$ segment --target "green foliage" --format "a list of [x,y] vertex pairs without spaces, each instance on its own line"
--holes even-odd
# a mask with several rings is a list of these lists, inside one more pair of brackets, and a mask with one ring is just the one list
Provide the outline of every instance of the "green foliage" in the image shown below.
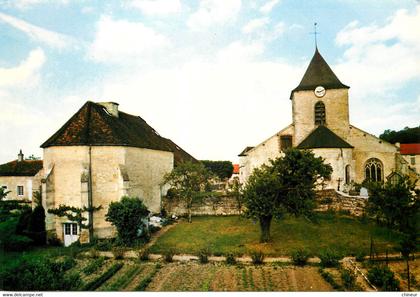
[[393,272],[386,266],[375,266],[368,270],[368,272],[367,277],[371,283],[380,288],[384,291],[399,291],[399,282],[395,277]]
[[228,253],[227,255],[226,253],[226,258],[225,260],[226,264],[231,265],[233,265],[237,263],[235,256],[233,253]]
[[233,165],[231,161],[220,161],[202,160],[201,162],[205,167],[207,170],[211,172],[222,180],[227,179],[228,179],[232,176],[233,170]]
[[403,130],[397,131],[387,129],[378,137],[388,142],[393,143],[399,142],[402,143],[418,143],[420,138],[420,126],[411,128],[407,127],[406,126]]
[[138,230],[144,227],[142,221],[146,218],[149,213],[146,207],[140,199],[136,198],[122,197],[121,201],[115,202],[111,202],[108,211],[106,215],[106,220],[112,223],[116,228],[118,232],[118,236],[122,243],[128,245],[132,245],[138,237]]
[[28,229],[27,233],[29,237],[33,240],[35,244],[40,245],[44,245],[46,242],[46,238],[45,215],[45,211],[42,205],[37,205],[32,212],[28,223]]
[[116,263],[101,275],[88,283],[83,287],[83,291],[93,291],[97,289],[98,288],[109,279],[122,268],[124,264],[119,262],[120,263]]
[[363,262],[364,261],[366,256],[367,256],[367,253],[364,251],[358,251],[355,256],[355,260],[359,262]]
[[269,231],[272,217],[280,219],[286,212],[295,216],[304,215],[311,215],[312,211],[315,206],[315,187],[326,178],[330,177],[332,170],[331,166],[323,163],[323,159],[319,157],[315,157],[313,153],[309,151],[303,151],[295,149],[290,149],[285,152],[285,156],[274,160],[270,160],[270,165],[263,165],[259,168],[254,169],[245,186],[243,193],[243,197],[246,210],[245,215],[250,218],[259,219],[261,227],[261,241],[266,243],[270,238]]
[[180,164],[169,173],[164,176],[163,184],[170,184],[172,188],[170,190],[171,195],[178,198],[186,203],[186,207],[188,212],[188,217],[190,223],[191,221],[191,209],[193,202],[203,198],[203,196],[210,196],[212,192],[208,192],[209,186],[209,181],[211,177],[210,172],[206,169],[202,163],[197,163],[185,162]]
[[342,290],[342,286],[336,282],[332,274],[324,270],[325,269],[320,268],[319,271],[319,272],[324,279],[336,290]]
[[292,252],[291,257],[293,264],[299,266],[304,266],[307,262],[309,258],[310,254],[307,250],[303,249],[299,249]]
[[357,285],[356,284],[356,275],[351,271],[347,269],[342,269],[341,272],[341,277],[343,284],[344,288],[351,291],[355,289],[356,289]]
[[90,257],[94,259],[96,259],[100,257],[100,254],[98,250],[94,248],[92,248],[91,250],[90,248],[89,255]]
[[126,287],[142,269],[142,267],[138,266],[133,266],[123,275],[111,284],[104,289],[107,291],[117,291]]
[[209,259],[208,258],[210,255],[211,254],[209,249],[208,248],[204,248],[203,250],[202,248],[198,254],[199,260],[200,263],[204,264],[209,262]]
[[83,208],[79,208],[65,205],[61,204],[58,208],[48,209],[48,213],[50,213],[58,216],[59,217],[66,217],[69,221],[76,222],[78,225],[80,230],[83,229],[87,229],[90,227],[89,224],[82,223],[88,219],[84,217],[84,213],[92,213],[95,211],[99,210],[103,207],[102,206],[94,207],[88,207],[84,206]]
[[331,250],[323,250],[319,255],[319,257],[321,261],[320,265],[323,267],[338,267],[339,265],[339,261],[341,258],[342,257],[335,252]]
[[138,259],[141,261],[148,261],[150,256],[149,250],[147,249],[143,249],[145,250],[139,250],[137,253]]
[[105,261],[105,257],[99,257],[90,262],[89,263],[87,266],[82,269],[82,271],[85,275],[89,275],[95,272],[100,268],[102,267]]
[[173,257],[175,253],[173,249],[170,249],[164,253],[164,258],[165,262],[169,262],[167,263],[173,262]]
[[33,243],[33,240],[26,236],[18,235],[12,235],[3,243],[3,247],[5,251],[16,251],[16,252],[20,251],[24,251],[30,248]]
[[114,256],[115,259],[119,260],[124,258],[125,248],[123,247],[116,246],[112,248],[112,252]]
[[65,271],[74,266],[69,260],[60,261],[56,262],[46,257],[24,257],[14,265],[2,270],[0,279],[2,280],[1,285],[3,290],[37,291],[53,291],[57,290],[64,291],[74,290],[78,289],[81,283],[80,275],[77,273],[66,274]]
[[388,227],[397,229],[405,233],[413,233],[417,228],[417,217],[420,210],[420,196],[415,189],[415,183],[411,182],[407,176],[405,176],[395,182],[388,181],[384,184],[378,183],[368,183],[369,197],[367,208],[368,213],[373,216],[379,221],[385,222]]
[[158,263],[157,263],[154,270],[145,278],[144,278],[134,290],[135,291],[145,291],[147,287],[151,282],[156,274],[161,268],[161,265]]
[[100,251],[109,251],[111,250],[113,245],[112,246],[112,241],[108,239],[103,239],[105,240],[101,240],[97,241],[96,245],[96,249]]
[[5,189],[2,187],[0,187],[0,201],[2,201],[5,197],[6,199],[6,196],[11,192],[9,189],[9,191]]
[[259,265],[263,264],[265,256],[263,252],[261,251],[255,251],[251,253],[252,264],[253,263],[255,265]]

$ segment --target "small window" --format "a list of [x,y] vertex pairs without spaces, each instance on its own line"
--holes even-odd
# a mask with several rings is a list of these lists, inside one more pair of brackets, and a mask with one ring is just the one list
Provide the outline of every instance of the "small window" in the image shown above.
[[78,231],[77,233],[77,225],[78,224],[74,223],[72,225],[72,232],[73,230],[72,234],[74,235],[77,235]]
[[281,141],[281,149],[284,150],[292,147],[292,136],[290,135],[282,135],[280,139]]
[[345,182],[346,184],[350,184],[350,180],[351,182],[350,177],[350,165],[346,165],[345,170]]
[[70,235],[71,233],[71,228],[70,224],[66,223],[65,225],[64,223],[65,231],[65,235]]
[[24,187],[22,186],[17,186],[17,192],[18,196],[23,196],[24,194]]
[[371,158],[366,162],[365,167],[365,179],[370,181],[379,182],[383,181],[383,167],[382,163],[379,159],[373,158]]
[[416,163],[415,156],[411,156],[410,161],[411,159],[411,165],[415,165]]
[[320,101],[315,104],[315,125],[324,125],[326,122],[326,115],[325,106],[323,102]]

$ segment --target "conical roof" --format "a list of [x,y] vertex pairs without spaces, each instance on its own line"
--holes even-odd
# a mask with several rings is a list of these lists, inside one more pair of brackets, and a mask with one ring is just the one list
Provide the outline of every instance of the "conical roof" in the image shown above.
[[125,146],[173,152],[176,164],[185,161],[196,161],[193,157],[180,148],[170,140],[162,137],[140,117],[132,115],[119,111],[117,117],[111,115],[107,112],[105,107],[100,104],[88,101],[53,135],[45,142],[40,146],[43,148],[54,146]]
[[291,96],[295,91],[306,90],[314,90],[318,86],[322,86],[326,89],[330,89],[349,88],[349,86],[343,84],[334,73],[322,56],[316,47],[314,55],[311,60],[307,69],[299,85],[292,91]]
[[320,125],[307,136],[297,147],[299,149],[303,149],[326,148],[353,148],[353,146],[348,143],[333,132],[329,129],[323,125]]

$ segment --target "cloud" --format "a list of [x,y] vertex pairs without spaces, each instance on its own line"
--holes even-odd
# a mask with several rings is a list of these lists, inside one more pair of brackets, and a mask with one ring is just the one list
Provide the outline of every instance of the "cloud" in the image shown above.
[[275,6],[281,1],[277,0],[270,0],[260,7],[260,12],[266,14],[270,13]]
[[121,63],[124,62],[135,63],[140,62],[145,59],[148,55],[154,54],[158,51],[169,47],[171,43],[167,37],[146,26],[140,22],[132,22],[124,20],[115,20],[108,16],[102,16],[97,25],[97,29],[95,38],[89,49],[89,55],[94,61],[101,62]]
[[13,0],[8,2],[8,5],[12,6],[19,9],[28,9],[34,6],[47,4],[64,5],[68,4],[70,0]]
[[261,28],[266,26],[270,21],[271,20],[267,17],[262,17],[264,18],[258,18],[250,20],[244,27],[243,25],[242,31],[243,33],[248,34],[253,32]]
[[189,18],[187,23],[189,27],[193,30],[201,30],[206,28],[212,25],[217,25],[224,24],[230,21],[234,21],[239,13],[241,8],[241,0],[201,0],[197,11],[192,14]]
[[153,16],[158,15],[163,16],[172,14],[180,12],[182,7],[180,0],[131,0],[128,4],[129,6],[140,10],[144,14]]
[[38,42],[44,43],[49,46],[60,49],[66,48],[70,46],[76,42],[70,37],[63,34],[58,33],[51,31],[45,29],[31,24],[27,22],[17,18],[0,12],[0,21],[1,21],[21,31],[26,34],[32,39]]
[[39,72],[46,60],[45,54],[42,49],[39,48],[31,51],[26,59],[21,62],[18,66],[10,68],[0,68],[0,88],[9,87],[23,86],[28,87],[28,85],[33,85],[37,83],[39,78]]

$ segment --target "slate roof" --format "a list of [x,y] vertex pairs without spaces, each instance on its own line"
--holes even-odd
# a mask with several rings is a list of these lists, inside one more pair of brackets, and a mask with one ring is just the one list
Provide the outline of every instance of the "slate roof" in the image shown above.
[[325,148],[353,148],[353,146],[348,143],[333,132],[325,126],[320,125],[307,136],[297,147],[299,149],[304,149]]
[[296,88],[292,90],[290,98],[292,98],[292,96],[295,91],[306,90],[314,90],[318,86],[322,86],[326,89],[349,88],[349,86],[343,84],[334,73],[327,63],[316,48],[314,55],[311,60],[307,69],[300,83]]
[[41,160],[24,160],[19,162],[16,160],[0,165],[0,176],[33,176],[37,174],[43,167],[43,161]]
[[175,164],[185,161],[196,161],[193,157],[180,148],[170,140],[162,137],[140,117],[132,115],[119,111],[118,117],[110,115],[102,105],[88,101],[53,135],[41,145],[41,149],[53,146],[123,146],[136,147],[157,150],[174,152],[174,158]]
[[255,147],[251,146],[248,146],[237,156],[246,156],[246,153]]
[[409,144],[400,144],[400,154],[405,155],[420,155],[420,143],[413,143]]

